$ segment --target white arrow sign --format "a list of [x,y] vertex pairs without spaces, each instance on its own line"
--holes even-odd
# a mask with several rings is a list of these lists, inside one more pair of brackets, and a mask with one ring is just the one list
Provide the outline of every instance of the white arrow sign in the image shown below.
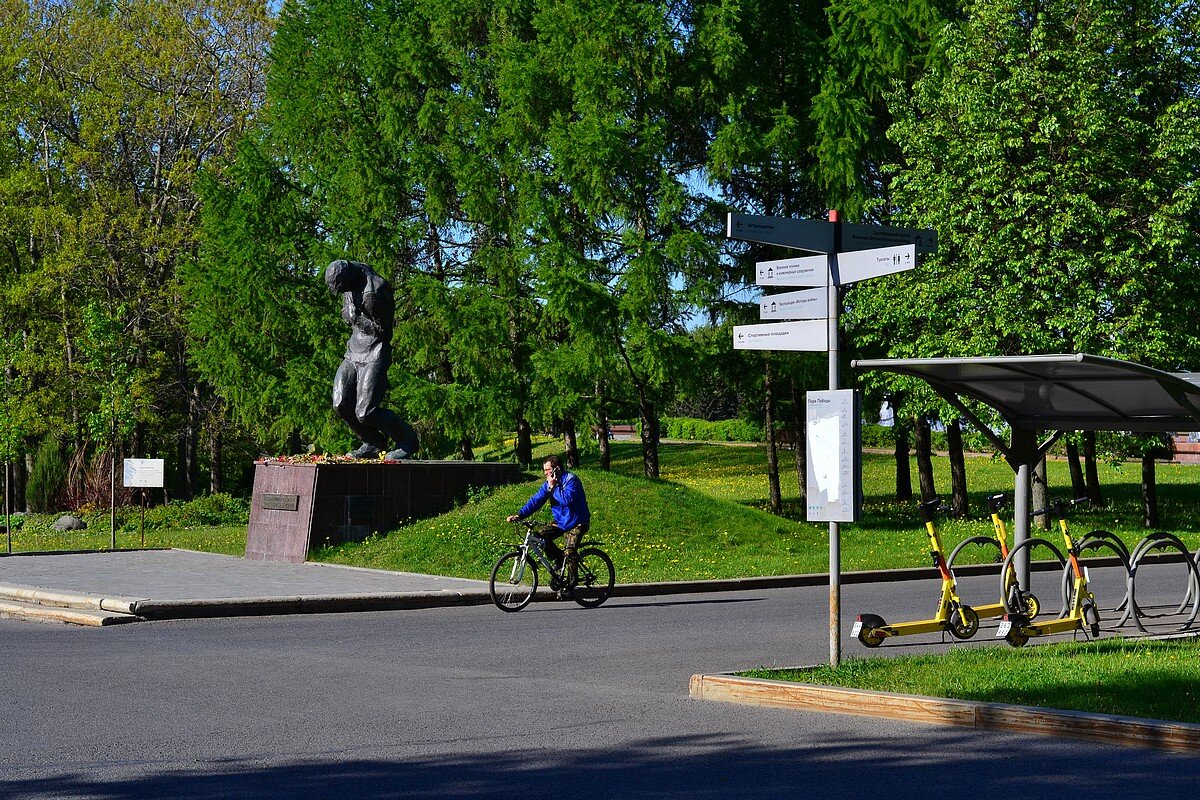
[[820,253],[828,253],[834,251],[834,224],[821,220],[783,218],[729,213],[727,219],[727,238],[771,244]]
[[825,255],[783,259],[756,263],[756,284],[762,286],[827,286],[829,271],[828,267],[829,257]]
[[735,349],[754,350],[809,351],[816,352],[828,350],[828,320],[807,320],[795,322],[771,323],[752,325],[734,326],[733,336]]
[[760,320],[808,320],[828,318],[828,287],[819,287],[812,289],[771,295],[762,297],[760,303]]
[[850,223],[843,223],[842,230],[841,252],[846,252],[909,244],[915,244],[917,251],[922,254],[931,254],[937,251],[937,231],[932,229],[912,229],[874,225]]
[[871,278],[912,269],[916,262],[916,245],[908,244],[899,246],[841,253],[837,258],[837,284],[844,285]]

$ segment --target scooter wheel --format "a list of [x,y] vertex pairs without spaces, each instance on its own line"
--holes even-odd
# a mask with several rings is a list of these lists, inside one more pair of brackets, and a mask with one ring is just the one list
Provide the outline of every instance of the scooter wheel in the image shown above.
[[868,648],[878,647],[887,636],[877,629],[887,626],[885,621],[881,616],[870,614],[864,614],[859,617],[861,625],[858,635],[859,641]]
[[1023,606],[1022,613],[1031,621],[1036,618],[1040,610],[1040,603],[1037,597],[1031,592],[1021,592],[1021,603]]
[[1099,638],[1100,632],[1100,623],[1098,610],[1094,602],[1089,600],[1085,600],[1082,605],[1082,615],[1084,623],[1088,626],[1093,639]]
[[979,618],[977,613],[970,607],[966,605],[961,605],[950,614],[948,631],[956,638],[962,640],[971,639],[979,629]]
[[1010,630],[1005,636],[1006,643],[1014,647],[1022,647],[1028,642],[1029,636],[1020,630],[1030,621],[1024,614],[1009,614],[1008,619],[1011,624]]

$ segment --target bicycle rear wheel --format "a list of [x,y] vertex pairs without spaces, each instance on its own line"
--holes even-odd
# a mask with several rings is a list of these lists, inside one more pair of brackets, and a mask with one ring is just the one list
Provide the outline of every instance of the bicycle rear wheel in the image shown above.
[[586,608],[597,607],[606,601],[611,594],[615,581],[615,571],[609,556],[598,548],[584,548],[577,553],[577,582],[573,590],[575,602]]
[[529,604],[538,586],[538,570],[535,562],[526,558],[522,551],[513,551],[502,556],[493,567],[489,583],[489,590],[492,601],[500,609],[507,612],[519,611]]

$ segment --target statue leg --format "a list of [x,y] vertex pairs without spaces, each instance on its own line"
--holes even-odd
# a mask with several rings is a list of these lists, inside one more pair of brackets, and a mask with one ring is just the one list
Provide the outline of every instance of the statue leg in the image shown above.
[[401,419],[393,412],[382,407],[387,388],[386,363],[377,362],[367,365],[360,365],[359,372],[357,404],[355,410],[359,423],[378,432],[378,439],[371,442],[383,441],[378,445],[381,451],[386,448],[388,437],[397,444],[397,449],[387,453],[389,458],[398,459],[411,457],[417,450],[417,436],[411,425]]
[[360,439],[362,443],[359,448],[347,455],[356,458],[364,458],[377,457],[387,445],[386,440],[376,428],[366,425],[360,420],[357,410],[361,395],[360,386],[362,375],[358,365],[351,361],[344,360],[336,373],[333,388],[333,405],[339,416]]

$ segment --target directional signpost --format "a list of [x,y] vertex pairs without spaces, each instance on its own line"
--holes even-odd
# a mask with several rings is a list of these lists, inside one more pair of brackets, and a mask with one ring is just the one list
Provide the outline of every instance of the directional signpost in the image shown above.
[[[764,296],[760,303],[760,320],[797,320],[793,322],[776,321],[734,327],[734,349],[797,351],[829,351],[829,392],[838,390],[840,286],[907,270],[916,266],[917,256],[937,252],[937,231],[842,223],[835,210],[830,212],[830,221],[781,218],[730,213],[727,222],[727,238],[779,246],[822,254],[756,263],[756,283],[761,286],[807,287],[811,289]],[[840,523],[856,521],[860,512],[859,487],[842,486],[851,480],[838,480],[837,503],[824,503],[810,519],[830,520],[830,665],[836,667],[840,661]],[[825,477],[842,474],[826,464]],[[861,477],[854,473],[852,480],[857,483]],[[843,429],[830,423],[829,430]]]
[[827,323],[820,319],[792,322],[737,326],[734,327],[734,335],[735,349],[803,351],[820,352],[828,349]]
[[[760,320],[821,320],[827,316],[829,289],[826,285],[815,288],[763,296],[760,303]],[[818,350],[825,350],[827,345],[826,337],[822,337],[822,345]]]

